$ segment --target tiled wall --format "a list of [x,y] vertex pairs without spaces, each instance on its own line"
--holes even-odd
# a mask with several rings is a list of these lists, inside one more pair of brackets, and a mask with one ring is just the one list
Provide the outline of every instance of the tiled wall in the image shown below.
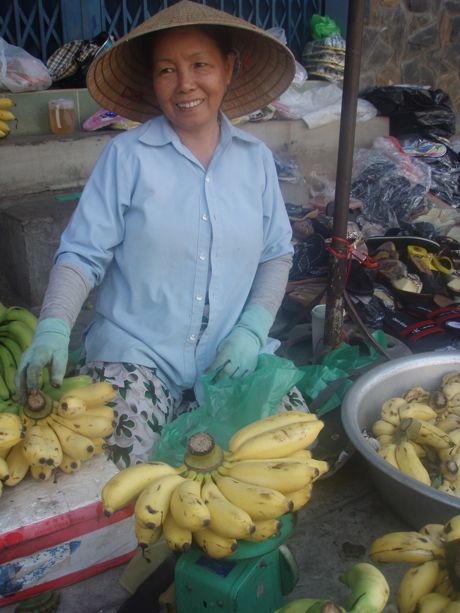
[[73,99],[76,113],[76,131],[81,130],[81,124],[96,111],[101,107],[93,100],[89,94],[87,89],[53,89],[45,91],[16,94],[12,93],[2,94],[12,98],[16,103],[16,107],[12,109],[18,120],[16,127],[13,122],[10,124],[12,136],[28,135],[51,134],[48,113],[48,101],[59,98]]

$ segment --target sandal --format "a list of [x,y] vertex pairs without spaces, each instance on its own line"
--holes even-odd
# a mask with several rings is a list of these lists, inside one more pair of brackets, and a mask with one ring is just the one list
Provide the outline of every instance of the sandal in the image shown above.
[[407,261],[409,270],[419,276],[422,281],[425,292],[433,294],[449,294],[441,274],[433,264],[434,255],[421,246],[413,245],[407,245]]
[[434,303],[430,305],[420,305],[422,304],[407,305],[407,313],[416,317],[424,316],[433,321],[438,325],[444,327],[445,330],[456,335],[460,335],[460,307],[453,305],[439,307]]
[[446,333],[444,329],[430,318],[420,320],[400,310],[396,310],[386,314],[383,321],[383,327],[384,331],[390,333],[410,347],[413,352],[422,352],[445,348],[452,344],[454,339],[451,335]]

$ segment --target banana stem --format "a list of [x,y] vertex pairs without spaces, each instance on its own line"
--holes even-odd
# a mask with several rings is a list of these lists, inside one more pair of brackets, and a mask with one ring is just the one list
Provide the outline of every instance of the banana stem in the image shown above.
[[187,444],[187,452],[183,461],[187,467],[198,472],[210,472],[217,469],[224,462],[224,454],[222,448],[216,444],[212,436],[206,432],[199,432],[190,437]]

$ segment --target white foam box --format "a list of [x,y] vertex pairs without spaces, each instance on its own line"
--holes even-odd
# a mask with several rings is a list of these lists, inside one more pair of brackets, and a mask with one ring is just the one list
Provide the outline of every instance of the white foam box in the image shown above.
[[108,518],[103,513],[100,495],[103,486],[119,469],[102,454],[83,463],[81,470],[73,474],[65,474],[58,470],[55,481],[39,482],[28,477],[14,488],[5,487],[0,502],[0,607],[51,589],[55,589],[78,582],[105,570],[127,562],[135,553],[137,544],[134,533],[134,522],[131,507],[119,511]]

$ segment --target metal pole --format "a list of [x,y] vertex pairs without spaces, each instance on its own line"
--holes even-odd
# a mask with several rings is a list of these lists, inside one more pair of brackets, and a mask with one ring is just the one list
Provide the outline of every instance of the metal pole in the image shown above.
[[[358,97],[365,0],[350,0],[348,13],[344,75],[338,153],[333,229],[332,247],[337,253],[346,255],[345,245],[339,239],[346,239],[353,158],[356,119],[357,101]],[[338,257],[331,252],[328,289],[327,294],[324,344],[326,348],[335,348],[340,342],[340,338],[343,321],[343,294],[347,262],[346,257]]]

